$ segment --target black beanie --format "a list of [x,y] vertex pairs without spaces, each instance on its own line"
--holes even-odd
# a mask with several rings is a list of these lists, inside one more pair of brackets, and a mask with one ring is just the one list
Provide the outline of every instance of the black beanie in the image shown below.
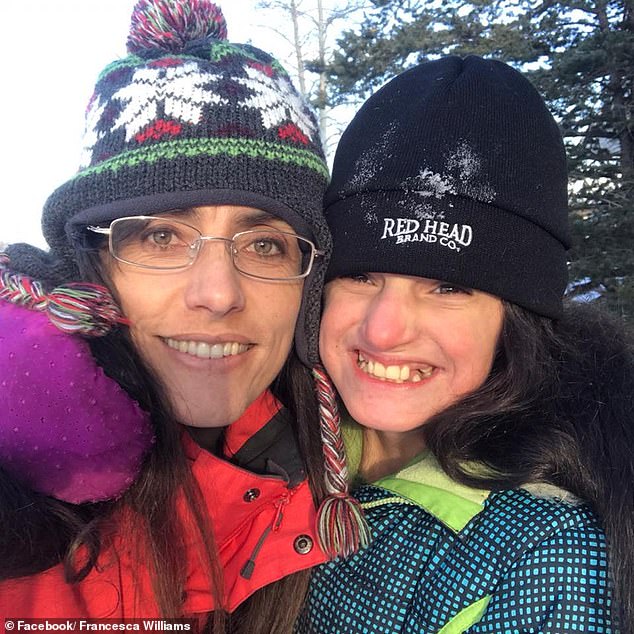
[[399,75],[368,99],[343,134],[335,157],[332,180],[325,197],[327,220],[333,235],[334,249],[327,278],[374,271],[438,279],[487,292],[545,316],[556,318],[561,315],[563,294],[567,281],[566,250],[570,245],[567,203],[567,178],[565,152],[559,128],[538,93],[526,78],[504,63],[471,56],[466,58],[450,57],[424,63]]

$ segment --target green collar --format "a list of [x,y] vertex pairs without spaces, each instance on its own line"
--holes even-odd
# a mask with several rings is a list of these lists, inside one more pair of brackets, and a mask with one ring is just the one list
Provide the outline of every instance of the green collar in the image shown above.
[[[483,510],[483,505],[490,491],[470,488],[454,481],[446,475],[431,452],[424,452],[411,463],[396,473],[382,478],[372,484],[392,492],[420,506],[452,530],[458,532],[464,528],[474,516]],[[347,417],[343,422],[342,429],[351,481],[357,478],[363,447],[363,436],[362,427]]]

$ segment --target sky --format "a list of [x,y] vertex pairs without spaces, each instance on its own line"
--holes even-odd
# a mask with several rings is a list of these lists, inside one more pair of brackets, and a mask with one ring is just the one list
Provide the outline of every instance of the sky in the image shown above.
[[[0,181],[3,203],[0,213],[0,243],[26,242],[45,247],[40,228],[41,209],[48,195],[78,170],[84,111],[99,72],[111,61],[124,56],[130,15],[136,0],[30,0],[21,2],[4,2],[0,9],[3,31],[0,41],[0,76],[3,86],[0,102],[0,120],[2,127],[3,160],[0,169]],[[254,9],[255,0],[218,0],[228,24],[228,39],[233,42],[250,42],[277,56],[284,47],[271,30],[262,24],[262,13]]]

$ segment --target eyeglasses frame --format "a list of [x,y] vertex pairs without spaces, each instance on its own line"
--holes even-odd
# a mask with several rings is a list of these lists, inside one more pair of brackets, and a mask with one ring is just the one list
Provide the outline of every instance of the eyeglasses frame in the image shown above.
[[[290,281],[307,278],[311,272],[316,257],[325,257],[325,251],[317,249],[316,245],[309,239],[294,233],[273,229],[251,229],[235,233],[232,238],[217,236],[205,236],[195,227],[183,221],[170,219],[193,230],[200,237],[193,243],[197,245],[193,256],[187,264],[175,267],[159,267],[132,262],[115,255],[112,240],[112,226],[120,221],[133,220],[155,220],[161,216],[152,216],[141,215],[137,216],[126,216],[112,220],[107,228],[95,225],[88,225],[86,229],[94,233],[108,236],[108,243],[110,255],[116,260],[123,263],[141,268],[158,271],[177,271],[190,268],[196,261],[201,250],[203,242],[220,241],[232,246],[229,250],[233,267],[242,275],[254,279],[270,281]],[[237,267],[235,260],[236,254],[234,242],[237,237],[252,233],[257,233],[267,231],[293,237],[310,246],[310,256],[306,272],[292,277],[276,278],[265,277],[246,272]]]

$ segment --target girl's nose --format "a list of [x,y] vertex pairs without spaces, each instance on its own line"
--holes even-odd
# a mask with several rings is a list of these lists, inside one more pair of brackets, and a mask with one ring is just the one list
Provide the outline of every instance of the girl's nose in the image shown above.
[[368,345],[372,348],[383,351],[397,348],[402,345],[410,342],[415,335],[414,329],[415,317],[411,291],[406,280],[400,280],[395,285],[389,279],[373,298],[369,305],[364,319],[362,331]]

